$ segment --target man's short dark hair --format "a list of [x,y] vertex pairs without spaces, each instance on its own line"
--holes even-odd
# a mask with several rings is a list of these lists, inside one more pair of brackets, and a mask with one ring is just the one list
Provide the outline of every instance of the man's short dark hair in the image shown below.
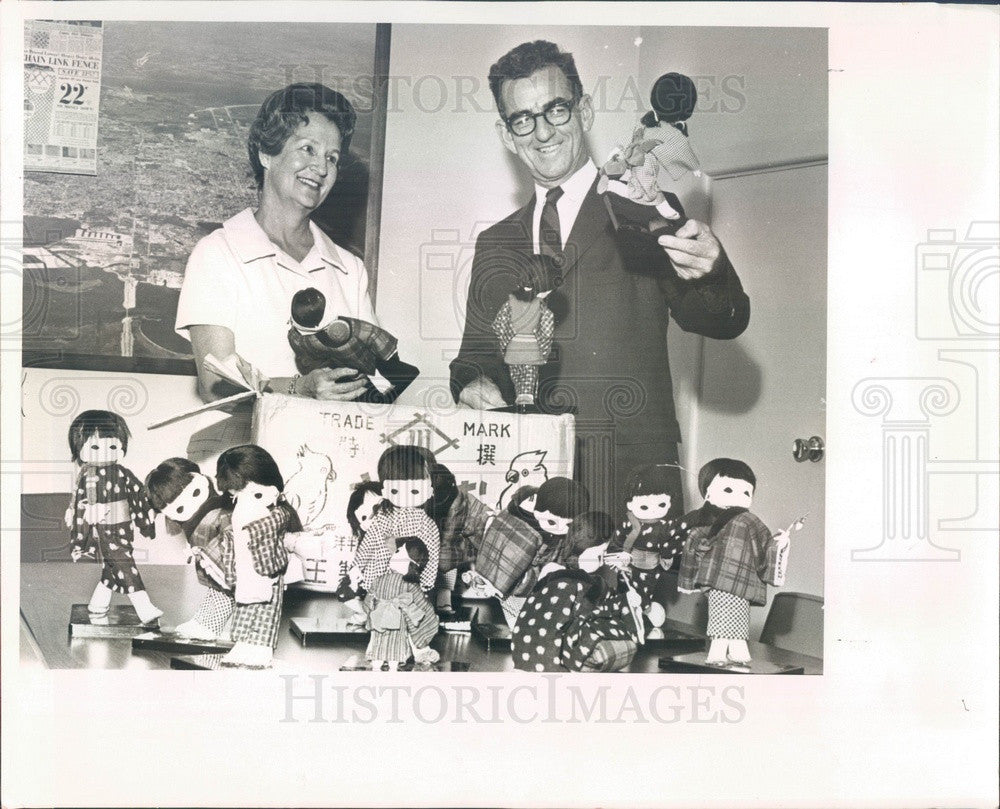
[[490,68],[488,79],[489,85],[501,117],[506,117],[507,112],[503,107],[501,99],[501,90],[504,82],[529,77],[538,71],[550,66],[560,69],[569,81],[573,94],[572,101],[577,101],[583,96],[583,87],[572,54],[560,50],[556,44],[541,40],[519,44],[503,56]]
[[295,83],[273,93],[264,101],[250,129],[247,146],[249,159],[258,189],[263,187],[264,168],[259,159],[259,153],[275,156],[281,152],[290,136],[302,125],[308,123],[310,113],[319,113],[336,126],[341,136],[341,154],[346,157],[356,124],[356,113],[349,100],[340,93],[319,83]]

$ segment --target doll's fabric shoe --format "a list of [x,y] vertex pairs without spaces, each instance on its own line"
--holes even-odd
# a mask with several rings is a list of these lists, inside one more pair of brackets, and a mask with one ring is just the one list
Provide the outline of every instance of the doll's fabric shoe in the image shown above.
[[150,600],[146,591],[140,591],[129,595],[130,600],[135,609],[141,623],[145,624],[149,624],[155,621],[163,615],[163,611],[154,605]]
[[727,657],[728,644],[726,640],[721,638],[712,638],[710,645],[709,650],[706,656],[706,664],[711,665],[718,665],[725,666],[728,662],[728,655]]
[[665,621],[666,615],[664,607],[659,602],[653,602],[646,608],[645,613],[652,627],[657,628],[662,627]]
[[229,667],[262,668],[268,668],[271,664],[273,656],[273,650],[268,646],[247,643],[242,641],[236,643],[232,649],[222,658],[222,665]]
[[728,660],[737,664],[746,665],[750,663],[752,659],[746,641],[739,639],[729,640],[727,654]]
[[418,664],[430,664],[437,663],[440,659],[439,653],[435,650],[429,647],[425,647],[414,650],[414,661]]
[[179,625],[175,629],[176,634],[186,638],[201,640],[217,640],[217,634],[194,619],[191,619]]
[[113,591],[102,583],[98,583],[88,604],[88,614],[92,617],[102,617],[108,614]]

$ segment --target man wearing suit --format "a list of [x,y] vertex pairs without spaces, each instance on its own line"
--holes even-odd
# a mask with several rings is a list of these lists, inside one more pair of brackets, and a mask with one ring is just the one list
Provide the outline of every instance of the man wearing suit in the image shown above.
[[[482,410],[512,404],[515,392],[491,323],[509,294],[519,263],[533,253],[549,254],[562,270],[563,282],[546,300],[555,317],[555,346],[540,372],[538,404],[543,413],[574,412],[577,426],[576,477],[592,491],[593,507],[617,514],[623,506],[618,499],[630,470],[643,463],[677,463],[680,434],[675,412],[667,349],[669,315],[685,330],[720,339],[736,338],[747,326],[750,306],[736,273],[709,226],[690,219],[672,236],[662,236],[644,252],[623,249],[596,186],[597,170],[586,151],[585,136],[595,119],[591,99],[585,94],[572,57],[552,43],[539,41],[520,45],[501,58],[490,70],[489,82],[500,114],[497,129],[503,145],[520,159],[534,179],[536,193],[527,205],[483,232],[478,239],[472,269],[462,346],[450,369],[452,393],[459,403]],[[672,513],[683,513],[679,471],[675,474]],[[669,194],[667,202],[680,211],[679,202]]]

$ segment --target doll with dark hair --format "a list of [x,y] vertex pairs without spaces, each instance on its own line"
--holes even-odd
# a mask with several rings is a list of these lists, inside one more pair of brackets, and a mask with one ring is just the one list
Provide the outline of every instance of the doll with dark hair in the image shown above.
[[74,562],[99,551],[102,562],[101,576],[88,603],[88,612],[95,617],[103,617],[109,610],[113,592],[127,595],[143,624],[155,621],[163,613],[149,599],[133,555],[134,532],[137,527],[143,536],[152,538],[155,532],[153,510],[143,485],[133,473],[118,462],[126,455],[130,432],[125,420],[118,414],[103,410],[88,410],[79,414],[69,426],[68,439],[72,459],[78,466],[79,472],[71,506],[66,515],[66,521],[71,533],[71,556]]
[[476,497],[460,488],[453,473],[446,465],[438,463],[429,452],[431,458],[432,496],[424,505],[424,509],[438,527],[440,539],[436,608],[442,615],[450,617],[453,612],[452,597],[457,584],[458,570],[473,562],[488,522],[493,516],[492,510]]
[[325,296],[317,289],[312,287],[296,292],[292,299],[288,340],[294,352],[297,369],[304,375],[318,368],[351,368],[368,377],[380,373],[393,387],[383,393],[369,380],[364,393],[356,401],[384,404],[391,404],[413,381],[419,374],[419,369],[402,361],[398,354],[396,337],[380,327],[366,321],[339,315],[328,307]]
[[[348,499],[346,510],[346,517],[356,543],[355,548],[360,547],[372,519],[384,502],[381,494],[382,486],[381,481],[360,481],[354,485]],[[362,613],[360,598],[365,594],[361,584],[361,573],[358,567],[352,562],[347,572],[340,581],[335,594],[338,599],[349,603],[356,613],[355,618],[359,617]]]
[[433,663],[439,659],[438,653],[428,647],[439,629],[439,620],[420,584],[422,572],[429,562],[430,554],[425,544],[417,537],[400,537],[398,548],[390,558],[387,570],[373,582],[365,599],[364,605],[368,617],[367,626],[371,633],[367,653],[373,671],[382,671],[383,662],[388,663],[389,670],[394,671],[413,654],[416,663]]
[[689,77],[676,73],[667,73],[658,78],[651,93],[652,110],[645,115],[634,131],[629,145],[615,150],[601,169],[598,187],[620,239],[631,241],[633,237],[653,242],[662,234],[674,235],[687,220],[676,196],[669,191],[689,171],[700,177],[700,165],[688,142],[686,121],[694,111],[697,101],[696,87]]
[[498,598],[509,626],[513,627],[526,597],[536,583],[548,570],[547,565],[563,565],[561,554],[566,548],[567,536],[575,518],[589,509],[589,492],[580,484],[565,477],[552,477],[536,490],[531,487],[523,487],[513,496],[506,512],[502,512],[488,525],[475,564],[475,575],[483,579]]
[[702,506],[684,517],[691,530],[684,546],[677,589],[683,592],[706,591],[708,599],[708,635],[711,640],[706,662],[713,665],[748,664],[751,660],[747,642],[749,631],[749,607],[766,605],[767,583],[774,583],[776,556],[788,545],[789,537],[785,530],[773,535],[760,519],[750,512],[757,480],[750,467],[742,461],[717,457],[699,471],[699,489],[705,501]]
[[555,319],[544,299],[562,283],[562,276],[552,257],[548,255],[535,254],[525,257],[518,267],[512,290],[498,312],[492,324],[512,380],[516,395],[514,406],[526,409],[534,406],[537,394],[540,367],[547,362],[552,348]]
[[270,665],[276,643],[284,590],[283,576],[288,562],[288,552],[283,541],[286,531],[301,531],[301,525],[294,511],[281,496],[284,484],[279,468],[268,452],[257,445],[243,445],[226,450],[218,459],[216,479],[218,486],[233,498],[231,525],[224,533],[222,563],[227,580],[231,577],[234,584],[229,601],[232,623],[230,635],[235,644],[223,660],[223,665],[262,668]]
[[620,671],[626,669],[634,659],[638,646],[635,627],[625,595],[608,586],[607,579],[599,573],[581,569],[556,568],[539,580],[533,590],[524,601],[512,632],[512,658],[516,669],[537,672],[592,671]]
[[665,621],[665,611],[657,596],[663,585],[667,572],[680,557],[686,536],[686,522],[672,518],[673,507],[671,493],[677,467],[664,464],[651,464],[636,468],[631,472],[626,485],[626,518],[617,530],[608,548],[608,554],[623,554],[627,563],[626,574],[642,598],[642,607],[653,629],[658,631]]
[[162,462],[148,474],[145,483],[152,506],[170,520],[180,525],[194,558],[198,580],[207,589],[193,618],[175,627],[177,634],[188,638],[214,640],[222,636],[232,612],[232,591],[235,584],[234,571],[224,569],[224,546],[226,530],[231,527],[232,502],[230,497],[219,494],[210,478],[201,473],[199,466],[186,458],[171,458]]
[[438,528],[423,508],[433,494],[432,465],[426,452],[414,445],[397,445],[384,451],[378,462],[378,472],[385,501],[371,520],[368,529],[355,554],[354,565],[360,570],[362,582],[367,590],[373,582],[387,570],[389,561],[397,549],[399,538],[413,536],[419,538],[427,548],[429,556],[428,561],[421,574],[420,585],[425,592],[433,588],[437,576],[440,541]]

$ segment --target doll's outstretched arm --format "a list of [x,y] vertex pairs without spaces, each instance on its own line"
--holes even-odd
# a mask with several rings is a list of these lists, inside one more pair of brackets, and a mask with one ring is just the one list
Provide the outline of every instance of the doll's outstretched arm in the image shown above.
[[155,512],[149,500],[145,487],[129,469],[121,467],[123,482],[126,488],[131,515],[134,523],[144,537],[153,538],[155,534]]

